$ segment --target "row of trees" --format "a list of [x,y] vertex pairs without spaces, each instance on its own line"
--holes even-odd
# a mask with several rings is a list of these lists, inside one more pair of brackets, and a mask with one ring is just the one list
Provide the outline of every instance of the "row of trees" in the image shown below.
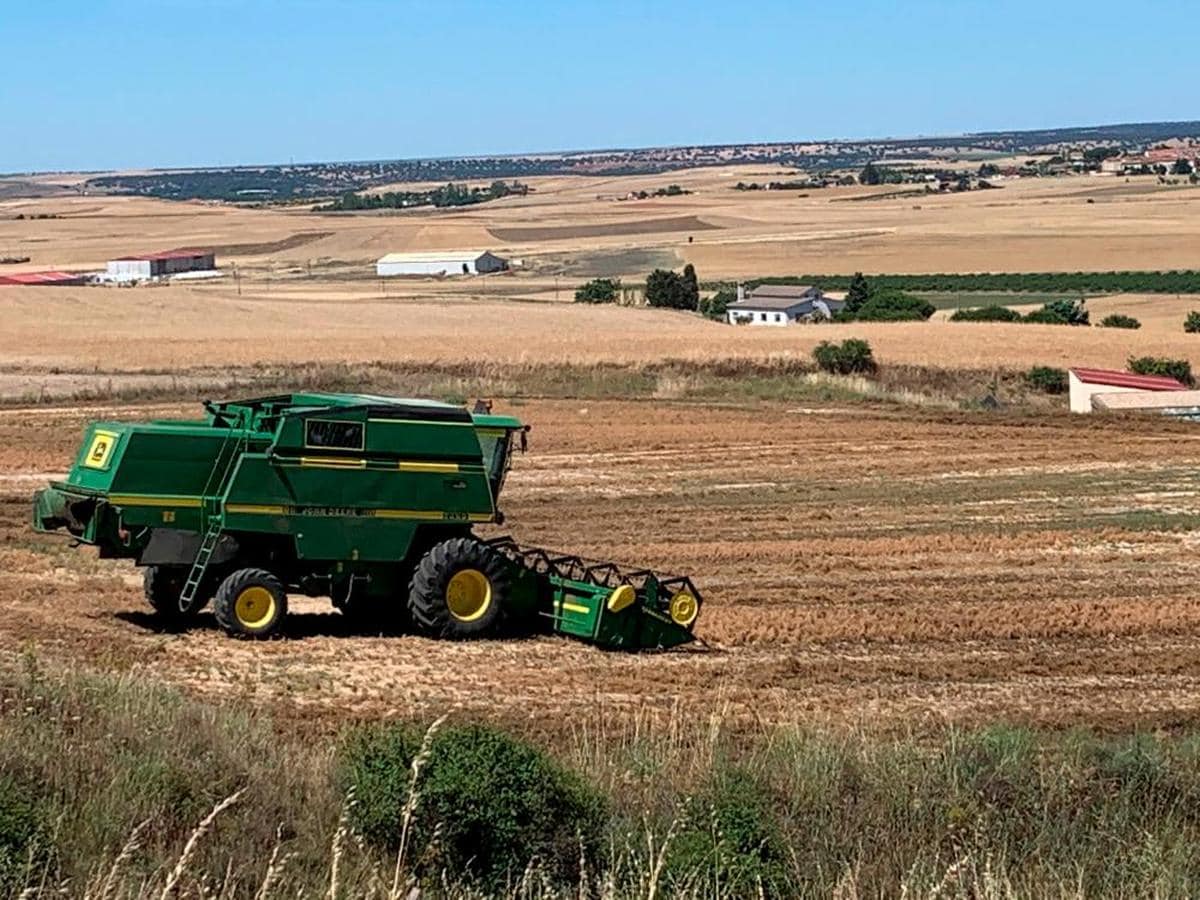
[[[950,316],[950,320],[956,322],[1019,322],[1076,326],[1090,325],[1090,315],[1083,299],[1057,298],[1046,303],[1041,307],[1023,316],[1016,311],[1004,306],[994,305],[958,310]],[[1106,318],[1101,324],[1107,327],[1140,327],[1140,323],[1128,317],[1116,315]]]
[[[932,293],[980,292],[1015,293],[1039,292],[1054,293],[1160,293],[1200,294],[1200,270],[1174,271],[1011,273],[880,274],[871,276],[871,281],[877,290],[893,290]],[[816,284],[826,290],[848,290],[852,276],[808,274],[797,276],[773,277],[758,280],[753,284]]]
[[920,321],[929,319],[936,309],[932,303],[922,298],[893,289],[880,289],[872,283],[860,272],[853,276],[848,285],[844,307],[835,316],[836,321]]
[[528,192],[528,186],[519,182],[494,181],[489,187],[471,187],[461,184],[450,183],[440,187],[425,191],[386,192],[374,194],[347,193],[328,204],[315,206],[313,211],[356,211],[382,209],[399,209],[425,206],[444,207],[466,206],[497,199],[514,194],[523,195]]
[[[699,283],[694,267],[688,263],[680,274],[671,270],[656,269],[647,278],[645,289],[645,298],[648,305],[652,307],[707,312],[709,304],[701,302]],[[617,301],[622,291],[620,279],[598,278],[581,285],[575,292],[575,302],[590,303],[612,303]]]

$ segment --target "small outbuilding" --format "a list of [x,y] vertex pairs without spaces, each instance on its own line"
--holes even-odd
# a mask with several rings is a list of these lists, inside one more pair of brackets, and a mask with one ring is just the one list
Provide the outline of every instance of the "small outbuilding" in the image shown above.
[[509,261],[488,251],[433,251],[425,252],[391,253],[380,258],[376,263],[378,277],[405,276],[445,276],[487,274],[504,271],[509,268]]
[[1098,395],[1093,398],[1093,406],[1096,412],[1128,412],[1153,413],[1200,422],[1200,390],[1183,390],[1182,391],[1136,392]]
[[1072,368],[1068,373],[1070,410],[1077,413],[1090,413],[1098,406],[1097,400],[1101,395],[1175,391],[1187,391],[1187,386],[1173,378],[1163,376],[1141,375],[1124,371],[1083,368]]
[[187,249],[179,249],[145,255],[123,257],[108,261],[104,280],[119,282],[143,281],[185,273],[215,271],[215,252],[205,250]]
[[843,308],[844,301],[827,298],[818,287],[807,285],[759,285],[747,293],[739,284],[737,300],[727,306],[727,317],[730,324],[780,326],[817,319],[828,319]]
[[73,273],[58,271],[40,271],[0,275],[0,285],[27,286],[71,286],[87,284],[88,276],[82,273]]

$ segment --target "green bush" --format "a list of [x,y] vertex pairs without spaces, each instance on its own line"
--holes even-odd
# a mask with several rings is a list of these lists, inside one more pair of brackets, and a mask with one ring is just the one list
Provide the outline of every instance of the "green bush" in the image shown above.
[[[434,737],[416,789],[419,799],[412,827],[412,860],[426,859],[433,869],[466,873],[492,888],[517,880],[534,857],[548,872],[567,881],[576,878],[582,839],[584,852],[594,859],[605,814],[602,799],[577,776],[565,770],[539,750],[493,728],[475,725],[445,729]],[[342,750],[341,769],[344,786],[355,790],[352,824],[369,843],[396,852],[412,776],[410,767],[421,746],[422,736],[408,727],[388,726],[362,729],[351,736]]]
[[1113,313],[1107,316],[1099,322],[1100,327],[1124,329],[1139,329],[1141,325],[1140,321],[1135,318],[1126,315]]
[[685,894],[689,885],[699,884],[722,885],[724,897],[784,896],[788,877],[786,848],[780,832],[777,810],[779,806],[761,779],[744,767],[723,767],[714,771],[706,789],[689,804],[683,826],[670,848],[666,871],[667,880]]
[[1062,394],[1067,392],[1069,384],[1066,370],[1059,368],[1043,366],[1034,366],[1024,374],[1025,381],[1032,389],[1049,394]]
[[700,299],[699,304],[699,311],[708,318],[724,321],[726,317],[728,304],[736,301],[736,292],[729,289],[721,289],[710,297]]
[[648,305],[655,307],[679,309],[695,311],[699,305],[699,285],[693,266],[688,263],[681,274],[668,270],[656,269],[647,278],[645,295]]
[[1137,374],[1159,376],[1173,378],[1189,386],[1195,384],[1191,369],[1190,362],[1186,360],[1145,356],[1147,357],[1130,358],[1127,362],[1128,369]]
[[1184,326],[1184,331],[1188,333],[1196,333],[1200,332],[1200,311],[1190,311],[1185,319]]
[[844,375],[855,374],[873,374],[878,368],[868,341],[861,339],[849,338],[839,344],[823,340],[813,349],[813,357],[818,367],[825,372]]
[[1036,324],[1054,324],[1076,326],[1089,325],[1089,315],[1083,300],[1073,300],[1066,298],[1061,298],[1046,303],[1041,308],[1030,313],[1025,317],[1024,321]]
[[959,309],[950,316],[950,321],[963,322],[1016,322],[1022,319],[1021,314],[1007,307],[996,305],[989,305],[981,307],[968,309]]
[[859,321],[917,321],[929,319],[937,308],[933,304],[922,298],[896,291],[883,291],[872,294],[853,317]]
[[577,289],[574,296],[575,302],[588,303],[614,303],[618,298],[621,287],[620,279],[598,278],[585,283]]

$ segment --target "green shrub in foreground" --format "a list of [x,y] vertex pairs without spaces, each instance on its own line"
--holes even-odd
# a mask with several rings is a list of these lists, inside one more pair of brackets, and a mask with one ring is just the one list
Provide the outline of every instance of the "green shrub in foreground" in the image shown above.
[[[492,728],[476,725],[449,728],[436,734],[416,788],[419,801],[413,823],[411,861],[429,854],[437,858],[427,860],[434,872],[442,868],[469,875],[494,888],[510,880],[515,883],[534,857],[547,872],[566,881],[576,878],[582,840],[584,854],[594,860],[604,819],[604,803],[579,777],[561,767],[541,751]],[[365,728],[352,735],[342,751],[341,770],[344,786],[355,790],[352,824],[369,843],[396,852],[412,778],[411,765],[421,746],[421,733],[401,726]]]
[[956,310],[950,317],[950,321],[961,322],[1016,322],[1022,319],[1021,314],[1007,307],[996,305],[990,305],[982,307]]
[[1158,376],[1173,378],[1191,387],[1194,383],[1190,362],[1186,360],[1146,356],[1144,357],[1130,358],[1127,362],[1128,369],[1136,374]]
[[44,849],[44,825],[39,800],[30,784],[6,775],[0,775],[0,896],[16,895],[23,886],[26,867],[32,862],[36,865],[37,859]]
[[1128,329],[1132,330],[1141,328],[1141,324],[1139,320],[1133,317],[1122,314],[1113,313],[1107,316],[1099,322],[1100,327],[1124,329]]
[[783,896],[789,890],[786,848],[779,827],[776,799],[756,774],[741,766],[724,766],[714,770],[706,789],[689,804],[683,824],[669,851],[666,879],[684,894],[689,884],[720,884],[729,896]]
[[818,367],[823,371],[833,374],[849,375],[854,374],[872,374],[878,369],[869,342],[861,339],[849,338],[839,344],[823,340],[813,349],[813,357]]
[[1188,333],[1196,333],[1200,332],[1200,311],[1190,311],[1184,321],[1184,331]]

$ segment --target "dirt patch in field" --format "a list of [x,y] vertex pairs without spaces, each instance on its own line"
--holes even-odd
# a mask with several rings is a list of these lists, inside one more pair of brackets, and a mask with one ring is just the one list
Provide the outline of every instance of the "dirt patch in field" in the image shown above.
[[510,243],[524,243],[597,237],[633,235],[716,230],[720,227],[695,216],[681,216],[669,218],[613,222],[604,224],[531,227],[489,227],[489,233],[498,240]]
[[135,669],[204,694],[270,705],[285,715],[330,724],[361,716],[434,714],[453,707],[542,730],[598,708],[621,716],[707,715],[718,706],[734,721],[846,723],[891,730],[1005,719],[1051,725],[1171,727],[1200,724],[1200,604],[1194,599],[1200,541],[1200,491],[1192,475],[1200,461],[1200,437],[1170,422],[825,408],[818,419],[772,403],[741,408],[673,403],[540,401],[505,407],[533,425],[531,452],[517,459],[503,499],[509,531],[526,543],[691,574],[706,597],[698,632],[707,644],[673,653],[629,657],[554,638],[461,644],[357,633],[322,601],[296,597],[286,639],[259,644],[228,640],[207,613],[186,633],[164,632],[146,612],[136,569],[28,530],[28,494],[40,480],[67,467],[88,418],[178,415],[173,408],[8,410],[0,419],[0,651],[14,655],[31,646],[47,657],[110,671]]
[[617,249],[557,254],[545,254],[525,260],[531,270],[539,274],[572,276],[589,278],[622,276],[632,272],[640,273],[649,272],[657,268],[673,269],[681,265],[682,261],[677,253],[668,249]]
[[213,246],[211,249],[213,253],[223,256],[255,256],[272,254],[294,249],[331,236],[335,233],[331,231],[312,231],[293,234],[288,237],[273,241],[239,243]]

